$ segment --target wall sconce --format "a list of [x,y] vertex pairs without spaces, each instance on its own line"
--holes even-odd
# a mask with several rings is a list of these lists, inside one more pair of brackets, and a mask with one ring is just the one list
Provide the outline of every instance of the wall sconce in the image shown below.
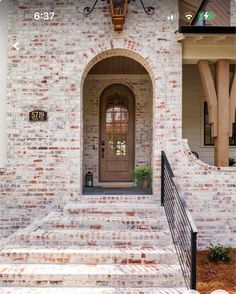
[[129,0],[109,0],[112,17],[112,21],[114,26],[114,30],[117,31],[121,31],[123,30],[123,26],[125,22],[125,18],[128,11],[128,6]]

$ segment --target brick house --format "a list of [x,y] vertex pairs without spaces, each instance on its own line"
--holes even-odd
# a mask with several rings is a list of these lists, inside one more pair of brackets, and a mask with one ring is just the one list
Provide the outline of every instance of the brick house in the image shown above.
[[[41,281],[38,276],[40,271],[47,270],[47,262],[59,266],[73,259],[82,264],[103,264],[105,259],[101,252],[90,252],[90,263],[84,252],[77,250],[72,246],[82,246],[89,251],[91,246],[108,246],[121,245],[122,238],[126,241],[125,248],[131,247],[139,257],[137,246],[155,246],[153,239],[163,240],[161,246],[173,241],[164,239],[169,227],[162,224],[160,236],[147,229],[145,221],[134,233],[129,225],[120,237],[112,235],[125,221],[117,218],[120,207],[132,218],[136,212],[139,219],[144,215],[148,219],[154,217],[162,219],[166,215],[159,204],[162,190],[162,175],[161,155],[164,150],[174,174],[177,190],[182,196],[198,230],[198,250],[207,248],[211,242],[235,247],[236,168],[229,165],[229,158],[236,158],[236,138],[235,115],[236,106],[235,47],[236,4],[235,0],[223,1],[195,1],[159,0],[146,1],[153,11],[139,1],[120,1],[129,8],[122,19],[118,18],[109,1],[98,1],[92,11],[94,1],[81,0],[41,1],[12,1],[0,3],[0,61],[1,99],[0,122],[1,132],[0,149],[1,249],[2,265],[15,263],[17,273],[23,263],[26,268],[35,262],[35,278],[23,281],[18,277],[9,277],[11,269],[6,273],[14,286],[58,285],[63,286],[106,287],[129,288],[131,292],[120,292],[108,289],[98,293],[136,293],[134,288],[175,288],[177,293],[182,293],[188,275],[182,266],[177,275],[169,265],[179,266],[177,259],[165,251],[160,260],[160,253],[154,252],[155,263],[171,260],[159,271],[160,284],[154,282],[145,276],[133,283],[118,278],[117,268],[100,268],[101,272],[113,278],[113,284],[108,284],[110,279],[95,283],[83,280],[80,275],[84,271],[88,277],[96,281],[96,272],[89,268],[79,269],[75,278],[61,282],[60,270],[66,275],[73,269],[64,267],[48,269],[49,273]],[[151,166],[153,171],[152,195],[84,196],[83,190],[87,173],[92,172],[94,187],[109,187],[134,186],[133,169],[139,166]],[[29,113],[35,110],[47,111],[47,121],[29,122]],[[213,11],[216,18],[200,24],[197,20],[200,11]],[[90,220],[91,209],[97,215],[110,215],[110,219]],[[72,219],[76,214],[83,214],[84,220]],[[192,14],[192,26],[186,18],[186,13]],[[127,263],[128,277],[134,269]],[[85,290],[75,293],[93,293],[94,289]],[[113,251],[110,255],[122,260],[122,253],[118,258]],[[0,278],[1,285],[6,285],[4,278]],[[178,218],[178,207],[173,215]],[[76,252],[67,252],[71,246]],[[160,206],[157,211],[152,211],[155,206]],[[106,223],[114,224],[107,229]],[[220,16],[217,5],[221,5]],[[164,277],[167,269],[169,278]],[[173,186],[166,193],[171,193]]]

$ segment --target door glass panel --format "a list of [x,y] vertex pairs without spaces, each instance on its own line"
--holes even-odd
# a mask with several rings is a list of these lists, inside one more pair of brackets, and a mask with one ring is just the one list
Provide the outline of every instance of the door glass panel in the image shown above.
[[117,142],[116,140],[116,145],[115,154],[118,155],[126,155],[126,141],[124,141],[118,140]]
[[109,106],[109,107],[106,112],[106,135],[107,149],[108,155],[123,156],[127,155],[127,151],[128,131],[128,109],[123,106],[119,106],[115,105],[117,106]]

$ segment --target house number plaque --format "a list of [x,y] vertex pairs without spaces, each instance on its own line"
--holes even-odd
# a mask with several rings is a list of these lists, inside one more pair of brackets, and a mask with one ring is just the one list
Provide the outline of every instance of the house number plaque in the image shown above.
[[29,121],[35,122],[40,121],[47,121],[47,112],[42,110],[33,110],[35,111],[31,111],[29,114]]

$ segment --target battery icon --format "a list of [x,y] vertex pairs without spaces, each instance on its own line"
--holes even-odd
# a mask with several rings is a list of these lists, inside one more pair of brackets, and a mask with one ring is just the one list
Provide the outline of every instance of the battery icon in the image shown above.
[[213,12],[209,11],[210,12],[200,11],[198,15],[198,19],[202,21],[205,20],[213,20],[215,18],[215,14]]

